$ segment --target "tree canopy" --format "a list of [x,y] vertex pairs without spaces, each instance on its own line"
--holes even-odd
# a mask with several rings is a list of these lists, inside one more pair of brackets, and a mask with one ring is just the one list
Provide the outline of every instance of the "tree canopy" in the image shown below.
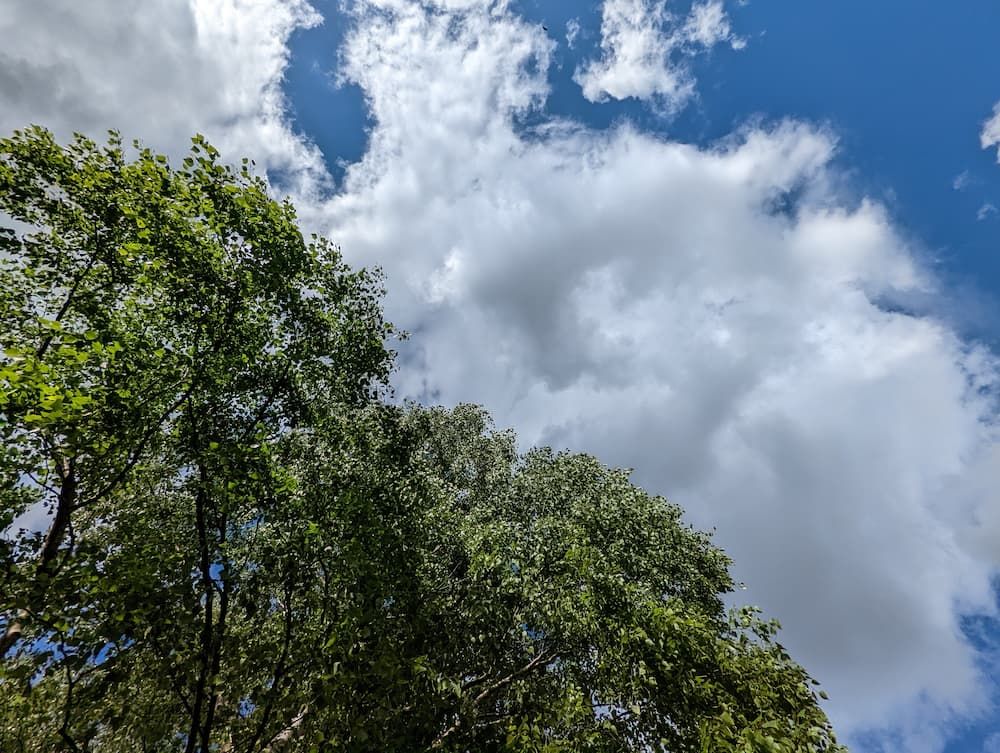
[[[393,404],[387,389],[396,332],[382,317],[380,275],[346,267],[336,247],[323,238],[303,239],[291,205],[274,201],[247,161],[236,170],[199,136],[180,167],[137,144],[127,150],[115,133],[104,146],[79,136],[66,146],[34,126],[0,141],[0,527],[9,530],[0,543],[0,750],[18,752],[511,751],[840,751],[810,678],[776,641],[776,626],[749,609],[726,610],[722,598],[733,589],[728,560],[706,535],[684,524],[679,508],[632,485],[627,472],[606,467],[590,456],[537,449],[519,455],[512,433],[495,430],[485,412],[473,405],[449,409]],[[22,528],[23,515],[43,523]]]

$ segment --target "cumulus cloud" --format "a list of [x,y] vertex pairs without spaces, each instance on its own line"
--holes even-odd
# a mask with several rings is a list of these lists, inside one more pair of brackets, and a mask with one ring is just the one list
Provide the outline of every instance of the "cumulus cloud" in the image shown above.
[[549,122],[527,135],[518,129],[523,113],[544,103],[549,42],[514,15],[480,8],[449,16],[401,3],[390,13],[360,10],[344,51],[344,75],[365,89],[376,124],[368,154],[348,170],[344,191],[316,213],[351,257],[384,264],[391,280],[391,315],[417,334],[398,384],[403,395],[486,402],[504,423],[519,427],[526,440],[584,449],[636,470],[638,480],[680,502],[700,526],[716,525],[754,599],[783,619],[787,644],[830,687],[834,717],[854,730],[898,724],[886,741],[922,739],[934,748],[952,714],[973,708],[981,690],[973,650],[961,633],[956,610],[992,611],[990,583],[1000,528],[989,520],[1000,482],[991,392],[998,384],[997,362],[989,353],[964,343],[942,322],[888,310],[878,302],[906,295],[933,295],[934,283],[879,204],[838,195],[831,161],[836,139],[822,129],[791,122],[746,129],[711,149],[671,143],[625,126],[599,133],[568,122]]
[[[280,83],[292,30],[319,22],[305,2],[153,3],[124,18],[110,2],[68,10],[15,0],[0,81],[2,126],[40,120],[65,131],[115,125],[161,149],[181,144],[194,128],[291,176],[306,223],[340,242],[351,262],[381,264],[389,273],[389,316],[412,333],[397,381],[399,393],[447,403],[481,401],[526,440],[589,451],[636,470],[637,480],[681,503],[698,526],[716,526],[754,600],[784,621],[784,643],[830,689],[832,715],[849,731],[878,730],[886,749],[939,748],[949,720],[975,709],[983,696],[974,651],[959,627],[960,612],[993,613],[990,579],[1000,547],[1000,466],[994,398],[1000,385],[996,356],[961,340],[945,323],[881,303],[935,294],[935,282],[878,203],[838,193],[835,135],[806,123],[753,125],[708,148],[678,144],[624,125],[600,132],[544,116],[552,41],[499,0],[381,0],[351,5],[353,29],[343,43],[341,76],[364,89],[374,123],[365,157],[348,168],[341,191],[323,200],[314,190],[326,180],[317,150],[289,130]],[[668,18],[662,3],[609,0],[604,8],[606,56],[578,73],[595,95],[660,97],[674,103],[692,92],[682,56],[732,34],[701,4],[687,18]],[[648,18],[659,18],[658,40],[635,33]]]
[[290,130],[281,84],[289,53],[287,42],[292,31],[321,23],[321,16],[304,0],[259,3],[248,0],[153,0],[124,5],[113,0],[67,3],[50,0],[8,0],[0,17],[0,35],[5,40],[0,55],[0,131],[7,132],[34,122],[49,127],[65,140],[74,130],[98,137],[107,129],[119,129],[127,139],[138,137],[173,155],[185,151],[194,132],[202,132],[227,155],[253,154],[258,164],[276,174],[297,176],[302,190],[326,179],[320,152]]
[[686,19],[678,20],[668,9],[666,0],[605,0],[602,8],[601,39],[602,56],[578,69],[575,77],[587,99],[597,102],[608,98],[621,99],[632,97],[644,100],[654,99],[668,111],[678,110],[694,93],[694,80],[684,60],[691,55],[728,39],[736,49],[745,46],[745,41],[733,37],[728,17],[720,0],[695,3]]

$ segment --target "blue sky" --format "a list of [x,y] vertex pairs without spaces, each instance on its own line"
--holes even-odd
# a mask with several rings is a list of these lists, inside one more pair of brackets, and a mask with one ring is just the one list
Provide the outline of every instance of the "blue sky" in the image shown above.
[[593,452],[606,462],[633,468],[636,481],[678,503],[732,555],[744,598],[782,620],[784,645],[828,688],[828,712],[853,749],[867,753],[992,753],[1000,749],[997,576],[1000,559],[1000,164],[980,139],[1000,97],[999,5],[981,0],[958,4],[701,0],[597,0],[585,3],[510,0],[162,0],[125,13],[116,1],[9,0],[0,18],[0,131],[38,121],[65,138],[74,130],[98,136],[112,126],[177,159],[197,130],[235,162],[246,154],[298,208],[303,228],[330,236],[351,264],[378,265],[386,272],[387,315],[414,336],[401,349],[397,393],[429,402],[482,404],[524,441]]

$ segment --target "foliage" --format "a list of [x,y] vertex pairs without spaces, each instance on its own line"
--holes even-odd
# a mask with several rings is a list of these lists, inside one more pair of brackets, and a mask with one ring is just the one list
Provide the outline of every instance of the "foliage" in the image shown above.
[[130,157],[115,135],[104,148],[80,137],[64,148],[36,127],[0,142],[0,206],[9,227],[0,232],[0,311],[4,354],[0,364],[0,526],[47,507],[47,532],[21,531],[4,541],[0,607],[5,632],[0,653],[0,749],[7,751],[445,751],[839,751],[807,674],[775,642],[774,626],[747,610],[727,613],[720,597],[732,589],[726,555],[681,521],[681,511],[589,457],[538,450],[519,456],[512,434],[494,431],[482,410],[394,407],[383,399],[392,361],[377,274],[347,269],[327,240],[302,241],[291,206],[274,202],[248,166],[231,170],[200,137],[180,169],[137,145]]

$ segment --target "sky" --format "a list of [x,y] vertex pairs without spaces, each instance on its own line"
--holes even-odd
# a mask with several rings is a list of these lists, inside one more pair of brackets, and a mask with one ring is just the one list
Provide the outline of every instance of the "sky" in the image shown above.
[[480,402],[525,442],[592,452],[607,463],[633,468],[635,481],[683,506],[694,525],[713,529],[747,589],[737,595],[781,619],[783,643],[828,690],[827,711],[854,751],[1000,752],[998,568],[1000,564],[1000,164],[1000,58],[994,48],[1000,5],[982,0],[957,3],[744,1],[564,0],[197,0],[91,1],[7,0],[0,8],[0,133],[35,121],[62,137],[114,128],[176,158],[201,131],[233,162],[250,155],[279,196],[292,196],[304,228],[339,242],[348,262],[385,270],[388,316],[413,336],[401,349],[396,394],[432,403]]

